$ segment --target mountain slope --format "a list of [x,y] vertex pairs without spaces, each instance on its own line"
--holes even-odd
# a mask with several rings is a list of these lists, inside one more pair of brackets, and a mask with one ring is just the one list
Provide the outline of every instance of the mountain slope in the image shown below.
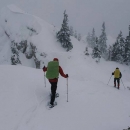
[[[1,107],[0,109],[1,121],[0,129],[8,130],[8,129],[12,130],[16,129],[17,130],[38,130],[45,129],[64,130],[69,129],[73,130],[86,129],[96,130],[94,129],[104,130],[117,129],[122,129],[129,125],[130,116],[129,114],[130,106],[129,102],[130,94],[129,96],[130,91],[121,84],[120,90],[113,87],[113,77],[110,81],[108,86],[107,82],[109,79],[111,67],[109,66],[115,66],[114,63],[109,63],[108,70],[106,70],[106,66],[99,64],[94,63],[90,58],[87,58],[85,62],[88,64],[81,63],[83,65],[75,66],[71,64],[79,61],[76,61],[77,55],[75,55],[68,61],[66,66],[63,68],[65,73],[69,73],[69,78],[68,82],[69,92],[68,96],[69,102],[67,102],[67,92],[66,79],[60,77],[58,85],[58,90],[60,97],[56,99],[58,105],[51,110],[47,110],[47,104],[49,100],[50,86],[49,82],[46,79],[46,88],[44,83],[44,74],[41,69],[32,69],[27,67],[17,66],[0,66],[0,78],[1,82],[0,93],[0,103]],[[123,75],[122,79],[126,87],[130,83],[127,79],[129,75],[127,75],[130,71],[128,68],[120,65],[121,71],[123,71]],[[82,59],[84,57],[78,56]],[[98,69],[91,69],[96,67]],[[91,67],[89,65],[91,61]]]
[[[3,11],[1,27],[0,36],[0,60],[2,65],[0,65],[0,79],[1,83],[0,88],[0,130],[44,130],[42,129],[51,130],[82,130],[86,129],[93,130],[117,130],[125,128],[129,125],[130,119],[129,111],[130,109],[129,98],[130,100],[130,92],[127,88],[127,86],[130,86],[130,74],[130,67],[113,62],[103,61],[105,60],[101,59],[100,63],[96,63],[94,59],[89,56],[84,55],[84,51],[87,44],[80,42],[78,42],[75,38],[71,37],[72,42],[74,47],[70,52],[66,52],[56,41],[55,36],[56,28],[38,17],[27,14],[12,5],[5,9]],[[59,103],[57,106],[50,110],[47,109],[47,104],[49,101],[50,87],[50,83],[46,80],[46,86],[45,88],[44,74],[42,69],[36,69],[32,68],[34,64],[32,60],[30,61],[25,60],[24,54],[20,54],[24,66],[18,65],[20,66],[4,65],[9,64],[11,51],[9,50],[10,46],[10,41],[5,34],[6,30],[15,40],[19,41],[23,38],[27,38],[37,46],[39,52],[45,52],[48,54],[44,59],[44,65],[47,65],[48,61],[49,61],[56,57],[59,59],[59,62],[65,73],[69,73],[68,86],[68,97],[69,101],[67,103],[67,80],[61,77],[59,77],[58,87],[57,91],[61,96],[55,100]],[[119,67],[122,73],[122,79],[120,85],[120,90],[113,87],[113,77],[111,77],[111,73],[115,70],[116,67]],[[30,36],[30,31],[25,29],[26,25],[30,25],[37,30],[38,34],[34,34]],[[21,26],[24,31],[22,33],[18,32]],[[18,20],[18,24],[14,23],[14,18]],[[22,17],[22,25],[20,21]],[[108,85],[109,78],[110,80],[109,85]],[[29,24],[25,23],[29,21]],[[6,23],[6,18],[7,20],[7,26]],[[21,37],[26,36],[28,37]]]
[[[26,52],[24,55],[28,53],[30,53],[30,43],[33,43],[34,47],[35,45],[37,49],[36,52],[36,56],[41,62],[41,69],[45,64],[46,66],[48,61],[53,59],[55,56],[62,60],[61,56],[59,56],[59,52],[61,53],[62,51],[62,57],[67,58],[66,50],[62,48],[60,43],[58,43],[56,37],[56,33],[58,29],[53,25],[52,25],[41,19],[40,18],[26,13],[14,5],[7,5],[9,6],[3,8],[1,12],[0,23],[0,28],[1,26],[0,33],[1,39],[3,39],[5,40],[3,44],[3,40],[0,41],[0,46],[1,44],[0,50],[3,50],[4,47],[7,43],[8,48],[11,48],[11,42],[13,41],[19,45],[22,44],[19,42],[25,41],[26,39],[28,48],[27,47]],[[71,37],[73,46],[74,48],[72,51],[76,50],[84,52],[83,51],[85,50],[86,44],[82,43],[79,43],[75,38]],[[20,59],[22,63],[22,65],[33,67],[35,66],[32,60],[27,60],[29,61],[27,64],[26,56],[24,59],[23,53],[20,51],[19,50]],[[9,62],[5,63],[4,61],[4,65],[5,64],[10,64],[11,60],[10,62],[11,57],[9,57],[10,53],[11,53],[11,49],[8,49],[9,54],[7,58],[6,54],[7,56],[7,52],[4,53],[4,51],[0,52],[2,56],[6,57],[4,59],[0,59],[1,63],[2,65],[4,60]],[[45,57],[41,56],[41,53],[45,54]],[[32,32],[31,29],[35,30],[35,32]]]

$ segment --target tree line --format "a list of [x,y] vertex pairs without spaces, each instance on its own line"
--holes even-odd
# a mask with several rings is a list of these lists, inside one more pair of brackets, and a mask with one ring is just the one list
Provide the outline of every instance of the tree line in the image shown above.
[[[118,62],[122,64],[125,63],[126,65],[130,65],[130,26],[129,29],[129,36],[128,36],[125,38],[124,38],[121,30],[116,39],[116,42],[111,45],[108,46],[107,43],[107,38],[106,31],[105,22],[103,22],[101,32],[101,34],[98,38],[95,33],[95,29],[93,27],[92,33],[88,33],[86,40],[90,48],[91,46],[92,50],[92,55],[91,53],[92,58],[97,58],[98,63],[99,62],[101,57],[105,59],[110,61],[114,61]],[[77,31],[74,32],[73,28],[71,25],[69,29],[68,22],[68,14],[67,16],[66,11],[64,11],[64,17],[63,22],[61,26],[61,29],[57,32],[56,36],[58,41],[61,43],[62,47],[66,49],[66,51],[72,50],[73,46],[71,42],[70,36],[74,36],[76,39],[80,41],[81,39],[81,37],[80,32],[77,36]],[[87,46],[84,54],[89,55]]]
[[123,37],[122,31],[120,31],[116,39],[115,43],[114,43],[111,45],[107,46],[107,38],[105,30],[105,21],[102,26],[102,32],[100,36],[98,37],[100,38],[96,37],[95,33],[95,29],[93,28],[91,35],[89,32],[86,38],[86,40],[90,48],[91,47],[93,49],[92,56],[94,58],[99,58],[99,61],[101,57],[102,57],[107,60],[111,61],[115,61],[122,64],[130,65],[130,26],[129,29],[129,37],[128,35],[125,39],[125,37]]

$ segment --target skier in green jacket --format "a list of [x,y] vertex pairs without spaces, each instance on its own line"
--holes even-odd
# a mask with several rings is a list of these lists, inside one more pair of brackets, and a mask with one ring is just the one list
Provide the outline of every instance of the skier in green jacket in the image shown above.
[[50,104],[50,108],[54,107],[54,103],[56,95],[57,86],[59,74],[59,72],[61,76],[65,78],[68,78],[68,74],[64,74],[63,70],[59,65],[59,60],[56,58],[54,58],[53,61],[51,61],[49,62],[47,67],[44,66],[43,69],[44,72],[46,72],[46,76],[48,79],[51,85],[51,97]]

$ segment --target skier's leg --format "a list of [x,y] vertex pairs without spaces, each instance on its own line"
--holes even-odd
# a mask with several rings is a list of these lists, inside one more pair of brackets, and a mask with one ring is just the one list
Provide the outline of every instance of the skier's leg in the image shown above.
[[117,78],[118,88],[119,90],[120,84],[120,80],[121,79]]
[[114,87],[116,87],[116,78],[114,78]]
[[57,87],[57,82],[51,82],[51,99],[50,103],[52,106],[55,100],[55,96]]

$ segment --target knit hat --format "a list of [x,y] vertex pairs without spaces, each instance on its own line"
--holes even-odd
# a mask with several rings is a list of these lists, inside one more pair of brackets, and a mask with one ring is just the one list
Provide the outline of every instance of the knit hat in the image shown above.
[[54,58],[53,61],[59,61],[58,58]]

